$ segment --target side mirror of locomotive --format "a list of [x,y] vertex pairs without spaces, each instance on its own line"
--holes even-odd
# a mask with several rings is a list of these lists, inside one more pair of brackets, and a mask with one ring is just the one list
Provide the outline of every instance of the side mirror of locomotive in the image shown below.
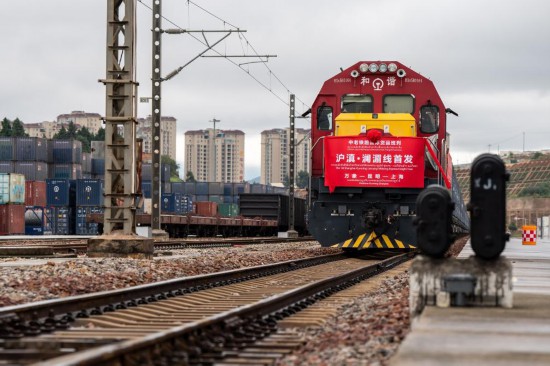
[[505,243],[510,237],[506,232],[505,222],[506,208],[505,193],[506,195],[505,182],[509,180],[509,173],[506,172],[504,163],[498,156],[490,154],[482,154],[475,159],[472,165],[470,181],[471,197],[467,207],[470,212],[471,222],[471,245],[473,250],[478,257],[485,259],[493,259],[498,257],[504,249]]
[[432,257],[439,258],[443,257],[456,237],[452,232],[452,215],[455,205],[451,198],[450,192],[444,187],[437,185],[433,185],[428,187],[419,194],[416,202],[417,216],[413,222],[417,227],[417,244],[421,251],[427,255]]

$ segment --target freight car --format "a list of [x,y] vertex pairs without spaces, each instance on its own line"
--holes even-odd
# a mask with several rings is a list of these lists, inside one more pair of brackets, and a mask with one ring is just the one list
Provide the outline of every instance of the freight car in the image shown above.
[[324,246],[334,246],[359,249],[374,248],[414,248],[417,242],[412,219],[416,216],[416,199],[421,190],[434,183],[444,186],[452,191],[456,206],[453,221],[456,232],[468,230],[469,222],[452,166],[446,113],[457,114],[445,107],[431,80],[398,62],[392,61],[361,61],[326,80],[311,107],[312,160],[310,198],[312,203],[308,215],[309,232]]
[[[277,221],[279,233],[288,231],[290,227],[289,216],[289,208],[290,200],[288,195],[264,193],[260,194],[248,193],[250,194],[239,194],[239,208],[240,214],[244,217],[268,219]],[[294,219],[293,228],[301,235],[307,235],[307,230],[305,221],[306,211],[306,200],[298,197],[294,197]]]

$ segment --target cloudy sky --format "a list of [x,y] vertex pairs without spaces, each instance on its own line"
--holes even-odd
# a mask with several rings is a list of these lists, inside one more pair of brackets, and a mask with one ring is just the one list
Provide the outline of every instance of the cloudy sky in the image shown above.
[[[221,120],[217,128],[243,130],[246,134],[246,179],[258,176],[260,169],[260,133],[263,129],[288,127],[288,91],[298,96],[297,112],[306,111],[325,80],[359,60],[398,60],[434,81],[446,106],[458,112],[460,117],[449,116],[449,129],[455,163],[466,163],[479,153],[489,151],[550,149],[550,2],[546,0],[525,0],[518,2],[495,0],[341,0],[271,0],[163,0],[164,28],[223,30],[234,26],[247,31],[240,36],[233,34],[215,48],[220,54],[243,54],[278,55],[265,65],[261,63],[235,66],[255,59],[201,58],[193,62],[174,78],[163,83],[163,114],[176,117],[178,121],[178,143],[182,147],[184,131],[212,127],[212,118]],[[21,0],[2,3],[3,20],[0,25],[0,118],[19,118],[26,123],[56,120],[57,115],[76,110],[105,114],[105,87],[97,81],[105,76],[106,0]],[[137,5],[138,25],[138,68],[139,96],[150,96],[151,54],[151,0],[140,0]],[[196,39],[188,35],[163,35],[163,76],[186,63],[204,50],[201,34],[195,34]],[[150,104],[139,104],[139,118],[150,114]],[[222,34],[207,34],[208,41],[213,44]],[[297,120],[297,127],[308,128],[309,120]],[[177,160],[183,165],[183,148],[179,148]]]

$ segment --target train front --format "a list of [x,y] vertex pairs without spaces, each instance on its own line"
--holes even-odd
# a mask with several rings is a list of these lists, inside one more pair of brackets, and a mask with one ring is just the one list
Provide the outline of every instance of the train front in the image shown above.
[[312,160],[310,196],[312,202],[308,216],[308,227],[311,234],[324,246],[336,246],[349,249],[386,248],[410,248],[416,246],[416,237],[413,222],[416,212],[416,199],[421,190],[429,184],[438,184],[450,187],[449,177],[452,177],[452,165],[449,153],[445,108],[432,82],[423,76],[395,61],[362,61],[340,72],[325,82],[312,107],[312,124],[311,128],[312,146]]

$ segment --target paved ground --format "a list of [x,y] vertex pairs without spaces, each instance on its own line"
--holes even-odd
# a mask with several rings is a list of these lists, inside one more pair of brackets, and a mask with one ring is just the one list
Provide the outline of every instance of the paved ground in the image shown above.
[[[536,245],[530,246],[522,245],[521,239],[512,239],[507,244],[503,255],[512,261],[513,267],[514,305],[512,309],[496,308],[447,308],[427,307],[413,324],[412,331],[402,344],[397,354],[391,361],[392,365],[550,365],[550,239],[538,240]],[[468,243],[460,256],[467,257],[474,253]]]

